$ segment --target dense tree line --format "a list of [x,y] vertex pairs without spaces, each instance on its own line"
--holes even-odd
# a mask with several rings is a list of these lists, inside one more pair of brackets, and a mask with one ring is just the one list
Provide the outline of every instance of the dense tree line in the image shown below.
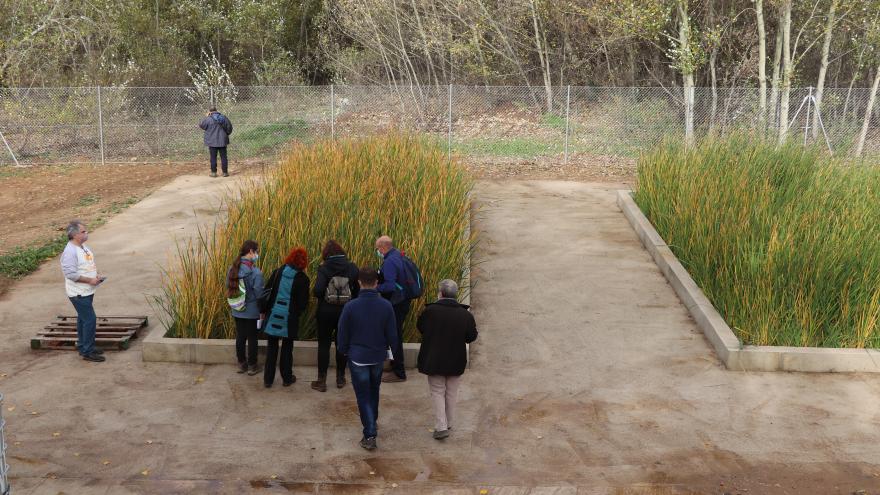
[[0,86],[82,85],[186,85],[192,82],[189,73],[216,58],[236,84],[406,83],[423,84],[503,84],[553,86],[566,84],[608,86],[762,86],[870,86],[878,69],[878,0],[636,0],[628,3],[599,0],[2,0],[4,16],[0,16]]

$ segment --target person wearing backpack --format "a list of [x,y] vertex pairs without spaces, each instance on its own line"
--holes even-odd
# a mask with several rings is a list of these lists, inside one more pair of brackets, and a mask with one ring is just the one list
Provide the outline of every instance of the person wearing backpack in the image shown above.
[[395,346],[392,350],[393,358],[392,363],[392,371],[383,374],[382,382],[401,382],[406,380],[406,375],[403,348],[403,328],[404,322],[410,310],[411,300],[422,295],[421,276],[415,264],[394,247],[392,239],[385,234],[377,239],[375,245],[377,254],[383,258],[383,262],[379,271],[381,281],[378,285],[378,291],[391,303],[394,310],[398,338]]
[[236,352],[239,368],[238,373],[247,373],[252,376],[258,373],[257,363],[258,341],[258,322],[263,318],[258,305],[258,299],[263,290],[264,285],[262,272],[255,264],[259,257],[259,246],[257,242],[252,240],[246,240],[241,247],[227,274],[227,298],[236,327]]
[[[330,239],[322,249],[322,263],[318,268],[313,292],[318,304],[316,314],[318,333],[318,378],[311,383],[311,388],[321,392],[327,392],[326,382],[331,341],[338,332],[338,323],[344,305],[357,297],[359,291],[358,276],[358,267],[348,259],[344,250],[337,241]],[[346,382],[345,373],[347,362],[346,357],[339,352],[338,340],[336,344],[336,388],[343,388]]]
[[309,302],[309,279],[305,272],[308,261],[307,251],[301,247],[295,247],[286,257],[283,265],[273,271],[269,278],[260,301],[262,312],[267,315],[263,330],[267,337],[267,355],[264,374],[264,387],[269,388],[273,385],[279,358],[279,340],[280,342],[280,371],[283,386],[287,387],[295,383],[296,377],[293,373],[293,351],[294,341],[298,335],[298,325],[300,317],[307,309]]

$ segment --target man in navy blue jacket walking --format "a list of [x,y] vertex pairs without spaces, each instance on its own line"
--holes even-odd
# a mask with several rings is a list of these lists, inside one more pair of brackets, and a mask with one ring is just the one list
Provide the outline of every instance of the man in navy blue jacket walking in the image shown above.
[[376,443],[379,396],[382,374],[382,366],[389,348],[395,348],[398,341],[395,316],[391,303],[381,297],[377,290],[378,274],[376,270],[370,267],[362,267],[358,274],[360,289],[357,298],[344,305],[338,324],[337,345],[339,352],[347,356],[350,367],[351,378],[363,427],[363,436],[359,446],[371,451],[377,447]]
[[382,281],[378,285],[378,292],[391,303],[395,316],[397,339],[397,345],[392,348],[393,357],[392,366],[392,371],[388,373],[382,378],[382,382],[400,382],[406,380],[406,375],[403,350],[403,328],[404,322],[410,310],[411,302],[406,298],[400,281],[405,277],[404,261],[401,252],[395,248],[392,239],[388,236],[382,236],[377,239],[375,244],[377,253],[383,257],[383,262],[380,270]]

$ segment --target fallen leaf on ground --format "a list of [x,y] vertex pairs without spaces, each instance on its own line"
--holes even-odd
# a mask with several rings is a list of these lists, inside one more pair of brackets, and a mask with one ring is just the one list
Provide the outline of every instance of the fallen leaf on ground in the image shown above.
[[146,443],[149,444],[153,444],[153,440],[147,440]]
[[6,409],[10,412],[14,411],[16,408],[16,406],[10,406]]
[[105,460],[101,463],[104,465],[109,465],[111,462],[109,460]]
[[278,476],[273,474],[273,475],[270,476],[270,478],[274,480],[275,478],[276,480]]
[[392,483],[392,488],[397,488],[398,486],[398,484],[396,483]]
[[77,452],[73,454],[75,457],[79,457],[80,455],[81,454]]
[[375,472],[374,471],[370,471],[369,474],[371,475],[375,475]]
[[150,472],[149,469],[146,469],[141,472],[141,474],[144,476],[148,476]]
[[31,414],[32,415],[36,415],[40,414],[36,411],[31,411],[30,415]]
[[61,433],[59,432],[53,432],[52,435],[54,437],[60,437],[61,435]]
[[200,383],[205,381],[204,377],[200,376],[198,377],[197,377],[195,381]]
[[486,489],[482,489],[479,491],[480,495],[486,495],[490,492]]

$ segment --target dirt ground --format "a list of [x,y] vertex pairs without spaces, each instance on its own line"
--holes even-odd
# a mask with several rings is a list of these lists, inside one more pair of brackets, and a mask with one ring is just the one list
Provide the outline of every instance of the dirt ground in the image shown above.
[[[0,169],[0,213],[11,220],[0,233],[0,256],[16,248],[40,245],[60,235],[70,219],[79,218],[91,225],[100,224],[141,200],[176,177],[189,174],[208,173],[210,167],[205,163],[179,163],[153,164],[92,165],[53,165]],[[231,164],[230,169],[233,176],[259,169],[264,163],[257,160]],[[6,292],[15,281],[0,274],[0,294]]]
[[[379,450],[370,454],[356,446],[360,433],[351,386],[321,394],[307,387],[316,369],[297,366],[298,382],[291,388],[264,389],[259,378],[235,374],[233,364],[209,366],[142,362],[139,342],[125,352],[110,352],[106,363],[89,364],[68,352],[31,352],[28,340],[51,316],[70,312],[56,263],[48,263],[0,300],[0,374],[14,494],[357,493],[550,494],[678,495],[687,494],[880,494],[880,377],[865,375],[730,372],[725,370],[615,205],[613,191],[621,185],[549,181],[484,180],[476,186],[474,227],[483,235],[476,251],[472,301],[480,333],[463,383],[453,435],[442,443],[430,438],[430,405],[425,377],[413,373],[407,383],[382,385]],[[95,299],[98,313],[149,314],[151,332],[162,331],[149,297],[161,291],[160,265],[167,262],[172,241],[213,220],[222,183],[202,175],[177,178],[97,229],[89,241],[101,269],[112,277]]]

